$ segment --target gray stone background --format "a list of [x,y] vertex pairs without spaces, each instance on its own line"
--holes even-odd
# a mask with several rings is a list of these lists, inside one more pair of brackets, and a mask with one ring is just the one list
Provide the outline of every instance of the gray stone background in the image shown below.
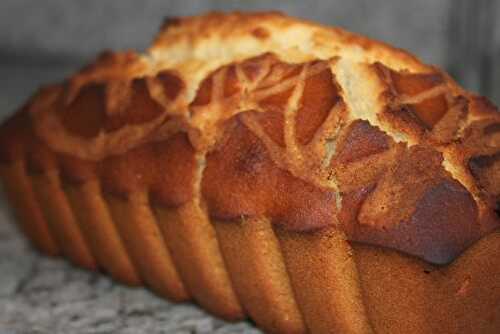
[[[349,29],[412,51],[425,61],[448,69],[458,81],[467,87],[500,102],[500,24],[495,24],[500,15],[500,5],[494,0],[427,0],[411,1],[391,0],[279,1],[259,0],[237,1],[151,0],[147,1],[127,0],[95,0],[79,1],[57,0],[0,0],[0,120],[15,110],[40,84],[61,79],[91,59],[99,51],[105,48],[142,50],[149,44],[164,17],[194,14],[208,10],[257,9],[278,9],[294,15]],[[60,260],[43,258],[31,249],[11,224],[12,220],[4,201],[0,198],[0,334],[23,333],[227,333],[257,333],[250,323],[228,324],[211,317],[192,304],[173,305],[160,299],[141,289],[130,289],[114,284],[102,276],[81,271]]]

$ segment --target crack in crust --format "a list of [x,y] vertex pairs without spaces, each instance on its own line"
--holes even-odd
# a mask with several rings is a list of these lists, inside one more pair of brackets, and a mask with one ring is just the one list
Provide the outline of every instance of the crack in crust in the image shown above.
[[74,155],[82,159],[98,161],[110,155],[118,155],[142,144],[162,140],[184,128],[182,117],[177,117],[179,106],[184,104],[184,84],[177,74],[169,70],[161,70],[152,74],[145,61],[131,52],[124,54],[113,54],[107,53],[99,57],[95,64],[87,66],[65,84],[49,86],[39,91],[35,98],[36,102],[29,105],[36,133],[52,148],[57,151]]
[[455,95],[459,92],[453,90],[443,74],[439,71],[423,73],[410,73],[406,71],[395,71],[377,62],[373,67],[387,88],[382,97],[387,105],[386,110],[379,115],[382,121],[388,123],[394,128],[404,132],[413,140],[427,142],[437,145],[447,144],[456,139],[459,130],[467,117],[467,99],[461,95]]
[[[138,189],[150,191],[151,200],[170,206],[179,206],[193,199],[216,219],[265,216],[290,229],[307,231],[334,225],[345,231],[349,239],[394,248],[436,263],[450,262],[473,242],[499,226],[498,210],[500,191],[500,117],[495,107],[486,100],[464,91],[442,71],[425,65],[406,53],[340,30],[316,26],[275,14],[257,16],[238,14],[213,14],[201,19],[185,19],[166,26],[147,55],[141,56],[131,52],[105,54],[64,83],[43,88],[30,102],[22,113],[32,118],[28,125],[10,121],[2,125],[0,158],[6,162],[27,154],[31,168],[39,170],[59,168],[70,182],[82,182],[90,178],[102,178],[105,189],[123,196]],[[339,63],[345,59],[352,65],[339,73]],[[208,23],[210,35],[199,34]]]

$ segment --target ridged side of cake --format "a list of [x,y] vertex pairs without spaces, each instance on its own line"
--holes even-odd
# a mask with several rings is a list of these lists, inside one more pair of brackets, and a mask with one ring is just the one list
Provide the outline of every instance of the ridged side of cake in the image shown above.
[[176,301],[192,300],[219,317],[236,320],[249,316],[265,331],[280,333],[496,333],[500,328],[500,241],[498,209],[500,190],[500,114],[487,100],[462,90],[443,71],[423,64],[403,51],[334,28],[325,28],[274,13],[248,14],[218,14],[168,21],[147,55],[108,53],[64,83],[44,88],[19,112],[4,124],[0,133],[1,171],[8,195],[20,217],[23,229],[38,248],[49,254],[61,253],[76,264],[91,269],[101,269],[127,285],[145,284],[158,294]]

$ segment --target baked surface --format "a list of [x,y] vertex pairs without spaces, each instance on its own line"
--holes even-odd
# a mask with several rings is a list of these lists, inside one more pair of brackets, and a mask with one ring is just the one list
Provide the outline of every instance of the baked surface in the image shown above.
[[0,156],[6,188],[28,236],[41,249],[50,254],[60,253],[86,268],[102,268],[116,278],[130,284],[144,283],[160,294],[176,300],[192,299],[219,316],[235,319],[248,315],[269,332],[414,333],[493,333],[500,330],[499,238],[500,172],[500,113],[488,100],[461,89],[444,71],[424,64],[406,52],[336,28],[329,28],[274,13],[212,13],[201,16],[167,20],[147,54],[107,52],[63,83],[44,87],[18,112],[2,126],[0,133]]

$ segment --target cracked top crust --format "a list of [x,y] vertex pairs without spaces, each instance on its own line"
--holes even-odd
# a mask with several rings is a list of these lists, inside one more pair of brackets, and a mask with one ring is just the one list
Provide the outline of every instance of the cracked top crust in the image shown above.
[[465,91],[441,70],[424,64],[406,52],[336,28],[329,28],[271,12],[267,13],[211,13],[201,16],[167,20],[147,54],[108,52],[64,82],[41,89],[20,112],[4,123],[0,132],[0,159],[5,162],[26,158],[31,172],[58,168],[65,181],[79,183],[94,178],[100,178],[104,190],[126,198],[136,191],[148,191],[151,202],[174,207],[193,201],[214,219],[229,220],[265,216],[280,227],[306,232],[332,226],[344,231],[347,240],[393,248],[437,264],[449,263],[475,241],[498,227],[500,206],[500,113],[488,100]]

